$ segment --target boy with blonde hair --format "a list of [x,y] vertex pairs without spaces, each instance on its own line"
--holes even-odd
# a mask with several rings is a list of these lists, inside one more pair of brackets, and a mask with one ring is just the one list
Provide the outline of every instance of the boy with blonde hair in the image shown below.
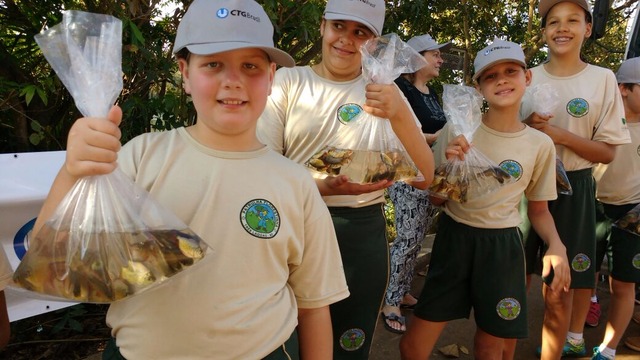
[[[329,305],[349,296],[331,219],[314,182],[305,169],[271,150],[259,141],[256,135],[256,124],[271,91],[276,65],[294,66],[293,58],[273,46],[273,27],[262,7],[253,0],[194,0],[179,25],[173,51],[177,57],[185,91],[191,96],[197,114],[196,125],[138,136],[120,149],[121,109],[113,107],[107,118],[80,118],[69,133],[66,161],[55,180],[34,228],[38,230],[73,184],[81,177],[108,173],[119,167],[197,233],[212,250],[198,264],[155,288],[111,304],[106,319],[116,343],[106,350],[113,358],[144,359],[326,359],[331,357],[332,337]],[[258,211],[267,217],[268,227],[257,226],[246,218]]]

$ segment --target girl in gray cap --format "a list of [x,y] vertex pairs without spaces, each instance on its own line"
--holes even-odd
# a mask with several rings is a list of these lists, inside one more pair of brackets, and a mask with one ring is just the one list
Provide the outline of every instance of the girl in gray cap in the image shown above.
[[[385,11],[385,0],[328,0],[320,28],[322,36],[322,59],[318,64],[277,70],[274,87],[265,111],[258,124],[258,133],[262,140],[277,151],[302,164],[345,129],[346,121],[362,111],[390,120],[394,131],[425,178],[424,182],[414,184],[424,189],[430,183],[434,173],[432,153],[417,125],[417,119],[396,85],[366,84],[362,76],[360,45],[381,34]],[[333,217],[350,293],[350,297],[331,306],[335,359],[367,359],[387,283],[389,269],[385,219],[382,207],[385,201],[383,189],[391,184],[386,181],[363,185],[350,182],[345,176],[317,178],[317,184]]]

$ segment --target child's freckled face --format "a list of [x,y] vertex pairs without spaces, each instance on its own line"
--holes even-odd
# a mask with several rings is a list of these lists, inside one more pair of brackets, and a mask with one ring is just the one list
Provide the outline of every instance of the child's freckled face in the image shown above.
[[530,81],[529,71],[525,71],[521,64],[513,62],[504,62],[492,66],[481,74],[478,79],[478,86],[480,91],[488,102],[495,106],[501,105],[506,106],[519,103]]
[[262,50],[251,48],[231,51],[210,55],[201,55],[191,54],[188,65],[185,60],[180,60],[180,69],[183,75],[185,91],[191,95],[199,121],[205,122],[207,126],[216,128],[218,131],[231,132],[246,130],[247,126],[255,125],[258,118],[265,108],[267,98],[270,93],[276,64],[271,63],[267,55]]

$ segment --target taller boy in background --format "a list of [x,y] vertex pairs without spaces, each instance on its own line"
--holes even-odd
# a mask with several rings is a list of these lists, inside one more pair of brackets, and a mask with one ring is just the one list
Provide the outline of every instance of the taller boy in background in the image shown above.
[[624,104],[625,116],[632,142],[618,147],[615,159],[609,163],[598,183],[597,192],[598,199],[602,204],[610,231],[606,253],[609,260],[611,298],[605,335],[601,344],[594,348],[593,360],[610,360],[615,358],[616,349],[632,317],[634,308],[636,282],[640,282],[640,269],[637,264],[640,258],[640,237],[617,227],[611,227],[611,224],[623,216],[630,210],[640,203],[640,151],[640,58],[633,58],[623,62],[617,72],[616,76]]
[[[270,92],[277,64],[294,66],[293,58],[273,46],[273,27],[262,7],[252,0],[196,0],[189,7],[178,28],[174,48],[186,93],[191,95],[197,114],[196,125],[164,132],[148,133],[137,137],[120,149],[118,126],[123,115],[118,107],[113,108],[107,118],[82,118],[70,130],[66,162],[55,180],[34,228],[36,232],[79,177],[109,173],[118,166],[137,183],[148,190],[163,205],[172,210],[213,249],[198,265],[176,276],[166,283],[137,295],[111,304],[106,318],[120,351],[111,358],[146,359],[298,359],[298,349],[302,358],[326,359],[331,357],[331,325],[328,305],[349,296],[331,218],[313,180],[303,168],[266,147],[256,138],[255,127]],[[246,221],[247,214],[259,208],[270,216],[270,227],[257,229]],[[104,353],[119,351],[112,346]]]
[[[493,193],[470,199],[465,203],[447,200],[441,215],[425,283],[407,331],[400,342],[402,358],[408,360],[423,360],[429,357],[439,336],[448,321],[469,317],[472,307],[477,327],[474,342],[474,359],[514,359],[516,339],[526,337],[528,332],[525,277],[525,263],[522,239],[518,226],[522,220],[518,209],[523,193],[528,200],[528,215],[530,223],[541,235],[549,247],[543,266],[543,273],[556,272],[551,286],[558,291],[568,288],[570,281],[566,250],[559,238],[546,202],[556,198],[555,183],[555,149],[550,138],[520,123],[518,112],[525,90],[531,79],[531,74],[526,68],[524,53],[518,43],[496,40],[477,54],[474,62],[475,72],[473,79],[488,104],[488,109],[473,137],[473,146],[495,163],[510,170],[516,181],[502,187]],[[434,148],[436,161],[442,163],[455,156],[463,159],[470,146],[463,135],[453,138],[452,125],[446,124]],[[442,204],[444,200],[430,197],[434,204]]]
[[[558,199],[548,204],[559,233],[567,249],[567,254],[571,267],[571,292],[565,293],[542,286],[545,299],[545,313],[542,334],[541,356],[545,359],[556,359],[562,356],[579,356],[587,354],[582,334],[590,303],[591,291],[595,286],[595,191],[595,182],[592,175],[592,169],[596,163],[608,163],[614,159],[615,146],[629,142],[629,135],[623,120],[623,108],[615,77],[612,71],[585,63],[580,56],[582,44],[591,34],[592,20],[589,3],[585,0],[566,1],[550,0],[540,0],[539,13],[542,20],[542,35],[548,47],[548,61],[532,69],[532,86],[541,83],[548,83],[555,87],[560,95],[558,108],[552,110],[552,116],[544,116],[532,112],[532,103],[523,103],[521,115],[529,125],[549,135],[556,145],[558,155],[564,164],[573,190],[573,196],[558,194]],[[531,231],[526,241],[528,273],[533,271],[538,249],[543,245],[535,231]]]
[[[423,189],[431,182],[434,173],[432,153],[419,127],[419,123],[409,105],[395,84],[366,84],[362,74],[361,45],[381,34],[385,15],[385,0],[328,0],[320,27],[322,38],[322,60],[314,65],[279,69],[276,74],[273,90],[264,113],[257,125],[259,137],[276,151],[297,162],[302,164],[336,137],[347,126],[343,119],[364,111],[389,120],[394,131],[425,178],[424,182],[413,184]],[[386,288],[389,269],[389,254],[383,206],[385,201],[383,188],[392,184],[387,181],[363,185],[349,182],[345,175],[335,177],[331,176],[317,179],[317,184],[333,218],[350,293],[349,298],[332,305],[331,310],[334,339],[334,359],[368,359],[370,347]]]

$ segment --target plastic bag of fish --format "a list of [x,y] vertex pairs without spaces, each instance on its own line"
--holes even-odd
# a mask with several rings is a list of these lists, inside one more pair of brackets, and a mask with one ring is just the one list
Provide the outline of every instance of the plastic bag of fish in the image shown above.
[[[559,96],[556,88],[552,85],[548,83],[540,83],[527,88],[525,96],[530,98],[533,111],[541,115],[547,116],[553,114],[553,111],[559,103]],[[556,186],[558,194],[569,195],[573,195],[572,187],[569,180],[563,163],[559,157],[556,158]]]
[[621,229],[640,236],[640,203],[619,219],[612,224]]
[[[195,264],[205,256],[206,243],[174,214],[155,201],[147,191],[134,183],[117,167],[113,172],[106,175],[84,177],[77,181],[60,203],[52,215],[29,242],[27,251],[14,273],[13,279],[15,284],[25,289],[67,300],[96,303],[112,302],[141,292],[159,284]],[[122,88],[121,54],[122,22],[112,16],[78,11],[64,11],[62,23],[36,35],[36,41],[58,76],[72,95],[77,106],[84,116],[105,118]]]
[[[492,161],[481,152],[472,146],[463,161],[456,157],[442,162],[435,170],[434,179],[428,189],[429,195],[462,203],[492,192],[507,184],[516,181],[510,174]],[[447,135],[457,136],[463,134],[470,143],[475,132],[481,123],[482,113],[481,108],[482,98],[475,88],[458,85],[444,85],[443,100],[445,114],[448,122],[438,140],[439,141],[447,141]]]
[[[364,111],[361,106],[353,105],[349,116],[341,120],[341,126],[334,140],[319,150],[305,162],[306,166],[318,172],[332,176],[345,175],[354,183],[373,183],[383,180],[398,181],[417,180],[424,179],[393,130],[388,119],[379,118]],[[396,34],[389,34],[367,41],[360,49],[362,56],[363,77],[369,83],[392,84],[395,79],[403,73],[414,72],[428,64],[423,57],[400,39]]]

